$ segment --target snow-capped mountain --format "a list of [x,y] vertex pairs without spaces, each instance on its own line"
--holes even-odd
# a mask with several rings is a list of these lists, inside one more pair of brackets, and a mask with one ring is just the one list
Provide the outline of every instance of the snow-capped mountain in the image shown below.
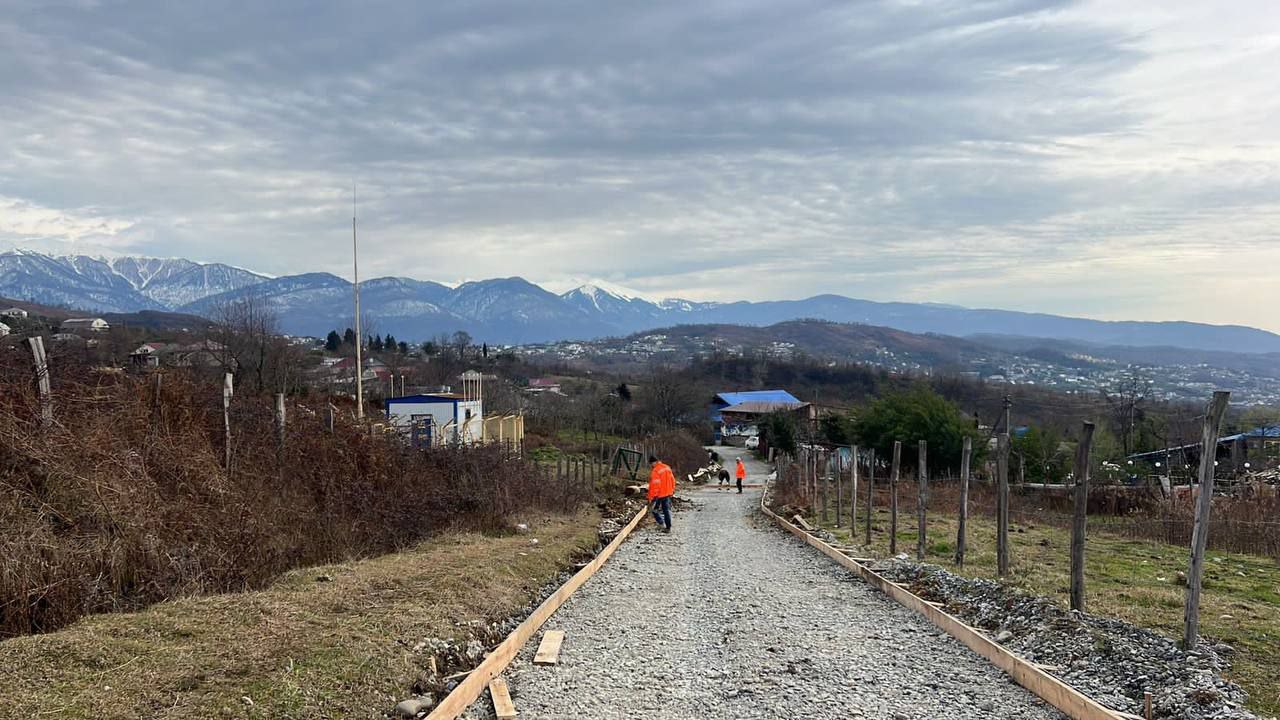
[[202,264],[183,259],[124,257],[109,259],[86,256],[53,256],[24,250],[0,253],[0,292],[6,296],[99,311],[128,312],[143,310],[168,310],[210,296],[261,282],[265,277],[251,272],[218,263]]
[[[914,333],[1017,335],[1110,345],[1178,347],[1207,350],[1229,348],[1237,352],[1280,352],[1280,336],[1252,328],[1179,322],[1110,322],[1012,311],[971,309],[949,305],[875,302],[825,294],[801,300],[720,303],[670,299],[653,302],[594,282],[558,295],[519,277],[467,282],[452,289],[439,283],[389,276],[361,282],[362,319],[370,332],[416,341],[465,329],[478,340],[507,344],[625,335],[639,331],[682,324],[713,323],[765,326],[800,318],[883,326]],[[98,312],[174,311],[216,318],[224,305],[252,296],[272,308],[283,332],[318,336],[353,325],[351,282],[329,273],[310,273],[273,278],[226,265],[178,259],[59,257],[28,251],[0,252],[0,296]]]

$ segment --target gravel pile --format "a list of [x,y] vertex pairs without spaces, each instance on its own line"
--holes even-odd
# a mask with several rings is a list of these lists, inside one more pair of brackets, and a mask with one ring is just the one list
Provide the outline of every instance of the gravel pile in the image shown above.
[[[650,525],[642,526],[601,570],[556,613],[544,628],[567,631],[558,666],[532,665],[538,638],[530,642],[505,673],[522,718],[861,718],[891,720],[936,718],[1058,720],[1063,716],[917,615],[893,602],[758,515],[758,495],[692,490],[695,507],[677,506],[672,535],[659,533]],[[494,713],[486,695],[468,711],[468,718],[492,718]],[[761,478],[765,470],[753,462],[748,469]]]
[[1142,712],[1144,691],[1152,692],[1154,718],[1256,720],[1256,716],[1242,709],[1248,695],[1241,687],[1220,677],[1229,667],[1230,646],[1203,641],[1197,650],[1184,653],[1171,640],[1125,622],[1068,611],[1049,599],[1022,594],[989,580],[965,578],[935,566],[917,564],[899,557],[882,574],[928,600],[943,603],[947,611],[1024,657],[1046,667],[1047,671],[1112,709],[1137,714]]

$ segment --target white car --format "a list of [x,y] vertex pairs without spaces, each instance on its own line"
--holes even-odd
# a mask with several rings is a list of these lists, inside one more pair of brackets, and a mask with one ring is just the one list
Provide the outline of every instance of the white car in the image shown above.
[[745,448],[750,449],[757,449],[759,446],[759,436],[749,436],[745,441]]

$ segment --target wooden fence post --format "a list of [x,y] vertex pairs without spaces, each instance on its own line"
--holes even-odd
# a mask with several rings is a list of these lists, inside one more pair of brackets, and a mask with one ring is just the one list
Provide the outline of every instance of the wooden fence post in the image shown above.
[[834,486],[835,504],[835,527],[841,527],[843,511],[843,486],[842,479],[843,461],[841,449],[838,446],[835,450],[834,468],[835,488]]
[[1095,427],[1092,422],[1083,422],[1080,442],[1077,448],[1074,471],[1075,479],[1073,517],[1071,541],[1071,560],[1070,605],[1072,610],[1085,612],[1085,571],[1084,567],[1091,443]]
[[815,451],[814,456],[815,482],[818,483],[821,508],[821,522],[826,523],[829,519],[829,476],[825,462],[821,453]]
[[333,433],[335,429],[336,408],[332,403],[328,403],[324,411],[324,425],[327,432]]
[[1206,412],[1203,426],[1199,475],[1199,493],[1193,529],[1190,565],[1187,577],[1187,589],[1185,611],[1185,629],[1183,646],[1185,650],[1194,649],[1198,643],[1199,608],[1202,582],[1204,554],[1206,549],[1214,484],[1214,469],[1220,424],[1228,404],[1230,393],[1226,391],[1215,391]]
[[868,547],[871,545],[872,529],[872,520],[874,503],[873,500],[875,473],[875,451],[873,447],[870,451],[867,489],[867,493],[865,533],[865,543]]
[[53,408],[52,404],[50,375],[45,347],[42,336],[32,336],[26,341],[32,354],[34,372],[39,399],[41,423],[42,428],[47,428],[53,424]]
[[233,394],[233,375],[227,372],[224,377],[223,394],[223,405],[225,440],[224,466],[228,474],[230,474],[232,458],[232,434],[229,410],[231,401]]
[[960,492],[958,524],[955,560],[956,566],[963,567],[966,549],[966,529],[968,513],[968,498],[970,475],[970,467],[972,451],[972,437],[966,436],[963,442],[960,483],[961,483]]
[[918,493],[917,504],[918,526],[917,561],[925,560],[927,541],[927,509],[928,487],[927,454],[927,441],[921,439],[918,444]]
[[851,532],[851,540],[856,529],[858,486],[859,477],[858,446],[854,445],[851,449],[851,476],[850,481],[851,487],[849,525]]
[[1009,570],[1009,550],[1008,543],[1009,521],[1009,476],[1010,435],[1006,432],[999,435],[997,449],[997,566],[998,576],[1002,578],[1006,576]]
[[900,471],[901,441],[894,441],[890,480],[890,511],[891,515],[890,526],[890,555],[896,555],[897,546],[898,506],[898,501],[896,489]]
[[284,393],[277,393],[275,396],[275,420],[277,439],[279,447],[282,451],[285,443],[286,427],[286,414],[285,397]]

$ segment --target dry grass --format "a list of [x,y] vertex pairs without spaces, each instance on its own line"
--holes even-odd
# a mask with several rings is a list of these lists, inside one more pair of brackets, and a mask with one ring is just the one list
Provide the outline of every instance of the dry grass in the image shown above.
[[[428,662],[426,651],[414,652],[415,644],[428,637],[450,638],[459,634],[458,622],[504,619],[523,606],[562,568],[595,548],[598,513],[584,512],[569,518],[543,519],[532,524],[540,544],[531,547],[527,535],[498,537],[453,532],[399,553],[361,561],[290,572],[260,591],[167,601],[140,612],[88,617],[58,632],[12,639],[0,644],[0,718],[178,718],[201,717],[272,718],[379,718],[417,682]],[[331,582],[316,581],[321,574],[333,577]]]
[[494,446],[415,451],[390,436],[375,436],[353,423],[340,421],[334,432],[326,432],[319,412],[323,398],[291,400],[284,449],[277,447],[270,397],[240,395],[233,400],[232,470],[223,468],[224,439],[220,390],[215,384],[181,372],[165,373],[163,382],[60,365],[55,384],[55,425],[41,429],[27,369],[7,352],[0,360],[0,637],[55,630],[89,613],[137,609],[153,602],[196,594],[259,588],[289,569],[398,550],[431,535],[451,530],[495,530],[509,525],[509,515],[528,509],[567,512],[589,497],[587,489],[547,483],[535,465]]
[[[1280,653],[1280,568],[1274,559],[1213,550],[1208,553],[1201,617],[1201,634],[1230,643],[1238,652],[1233,661],[1232,677],[1251,694],[1250,709],[1265,715],[1280,714]],[[1182,636],[1184,588],[1177,583],[1177,572],[1187,570],[1188,548],[1152,540],[1126,538],[1107,532],[1103,523],[1095,523],[1089,534],[1086,559],[1087,609],[1094,614],[1119,618],[1176,639]],[[1015,514],[1011,522],[1011,574],[1006,582],[1028,593],[1050,597],[1067,606],[1069,589],[1069,530]],[[958,569],[953,562],[957,525],[954,511],[929,514],[927,561],[965,575],[992,578],[996,575],[994,518],[975,509],[970,516],[966,565]],[[913,503],[907,496],[914,493],[914,487],[900,487],[898,550],[914,556],[918,537]],[[871,555],[887,556],[889,516],[882,508],[874,516]],[[834,531],[841,541],[861,545],[864,538],[861,522],[851,539],[847,527]],[[879,509],[887,505],[887,495],[876,498]]]

